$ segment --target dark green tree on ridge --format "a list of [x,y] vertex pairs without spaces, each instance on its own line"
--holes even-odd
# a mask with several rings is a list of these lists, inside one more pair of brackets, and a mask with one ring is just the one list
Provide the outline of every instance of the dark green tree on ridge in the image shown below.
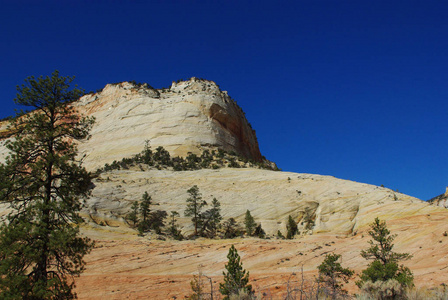
[[298,228],[297,224],[289,214],[288,221],[288,222],[286,226],[287,228],[287,234],[286,238],[289,239],[293,239],[294,237],[298,232]]

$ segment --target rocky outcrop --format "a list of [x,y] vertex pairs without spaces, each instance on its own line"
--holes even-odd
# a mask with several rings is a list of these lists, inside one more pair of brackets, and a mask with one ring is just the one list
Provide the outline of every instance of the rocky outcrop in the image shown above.
[[88,169],[94,169],[107,163],[137,154],[142,151],[146,140],[149,140],[152,147],[162,146],[170,152],[172,156],[186,156],[189,152],[199,154],[204,150],[220,148],[257,161],[262,160],[255,132],[247,121],[241,108],[223,91],[212,81],[193,79],[177,83],[173,82],[172,86],[168,89],[155,90],[145,85],[138,85],[126,82],[115,84],[108,84],[101,92],[84,96],[75,104],[82,114],[96,117],[96,122],[91,131],[91,139],[79,145],[80,153],[86,156],[85,165]]
[[433,205],[442,207],[447,208],[448,208],[448,188],[447,186],[445,193],[435,197],[427,201],[429,202],[429,203]]
[[[238,249],[245,267],[251,273],[251,281],[257,293],[271,295],[275,299],[285,298],[286,289],[299,285],[303,277],[309,285],[315,279],[317,267],[328,253],[342,254],[344,265],[359,273],[368,264],[359,254],[369,246],[369,225],[376,216],[385,221],[392,233],[397,235],[394,251],[410,253],[414,257],[405,263],[414,272],[416,286],[436,287],[448,279],[447,223],[448,211],[417,199],[385,188],[326,176],[272,171],[257,169],[231,169],[186,171],[154,170],[143,170],[132,168],[128,170],[116,170],[100,174],[95,180],[95,188],[83,214],[89,221],[83,228],[83,232],[98,241],[96,249],[87,257],[87,270],[77,281],[79,296],[84,299],[101,299],[105,297],[112,299],[161,299],[182,298],[191,293],[189,283],[200,268],[205,275],[212,280],[215,292],[221,281],[228,249],[232,244]],[[184,217],[188,189],[194,185],[198,186],[204,200],[210,203],[214,197],[220,201],[224,220],[233,217],[242,225],[247,208],[269,236],[267,240],[251,238],[223,240],[158,241],[156,234],[138,238],[136,231],[126,226],[123,218],[134,202],[140,200],[144,191],[152,195],[153,209],[179,212],[179,223],[184,234],[192,233],[193,228],[190,218]],[[282,240],[274,237],[278,230],[286,234],[286,223],[290,214],[298,224],[300,234],[292,240]],[[351,293],[358,292],[353,282],[347,287]]]

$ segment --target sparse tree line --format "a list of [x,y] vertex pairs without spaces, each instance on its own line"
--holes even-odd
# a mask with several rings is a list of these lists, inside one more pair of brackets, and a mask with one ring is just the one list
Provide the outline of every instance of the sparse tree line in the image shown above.
[[448,299],[448,290],[444,284],[441,288],[431,290],[414,288],[412,271],[399,263],[412,257],[406,253],[397,253],[393,251],[395,235],[391,235],[384,222],[376,218],[370,227],[369,234],[373,238],[369,241],[370,247],[361,251],[360,255],[369,261],[367,268],[362,271],[356,284],[360,289],[359,294],[351,295],[344,289],[344,284],[349,282],[355,275],[354,271],[341,265],[341,255],[333,253],[326,254],[321,264],[317,267],[318,275],[312,280],[304,280],[302,267],[302,279],[293,283],[288,280],[286,284],[286,290],[283,296],[270,297],[269,292],[256,292],[249,282],[249,272],[243,269],[237,250],[232,244],[228,254],[228,262],[223,273],[224,282],[220,283],[218,290],[213,287],[213,281],[199,270],[199,274],[194,276],[190,284],[192,291],[187,298],[192,300],[205,299],[249,300],[254,299],[283,299],[287,300],[304,299],[360,299],[364,300],[401,299]]
[[[190,216],[194,231],[189,237],[182,236],[181,229],[177,223],[177,218],[181,215],[176,211],[171,211],[169,216],[166,211],[153,209],[157,204],[152,202],[151,196],[146,192],[143,195],[141,200],[132,204],[130,213],[126,214],[125,219],[129,226],[138,230],[140,236],[150,232],[180,240],[187,238],[193,238],[202,237],[211,239],[216,238],[230,239],[245,236],[263,238],[268,238],[262,227],[261,223],[257,223],[249,210],[246,210],[243,224],[238,223],[233,217],[223,220],[221,213],[221,204],[215,197],[209,205],[203,198],[197,185],[195,185],[187,190],[188,196],[184,213],[185,218]],[[300,234],[296,221],[289,214],[286,226],[286,237],[279,229],[276,237],[282,239],[291,239]],[[306,210],[301,220],[301,224],[305,230],[310,230],[314,224],[313,214],[308,210]],[[169,223],[166,227],[166,219],[169,219]]]
[[[221,213],[221,203],[214,197],[210,205],[203,199],[198,187],[195,185],[186,191],[189,196],[186,201],[186,207],[184,213],[185,218],[190,216],[194,231],[188,238],[197,238],[197,237],[230,239],[245,236],[263,238],[269,238],[263,229],[261,223],[257,223],[249,210],[246,210],[243,224],[238,223],[233,217],[223,220]],[[181,233],[181,229],[177,223],[177,219],[180,215],[178,211],[171,211],[169,216],[166,211],[160,210],[152,210],[152,206],[158,205],[152,202],[151,197],[146,191],[139,202],[134,202],[131,207],[131,211],[124,217],[129,226],[136,229],[140,235],[151,232],[161,235],[171,237],[177,240],[181,240],[186,238]],[[278,230],[276,237],[280,239],[293,239],[302,233],[299,230],[298,225],[290,214],[286,224],[286,235]],[[313,228],[315,215],[310,210],[306,209],[299,223],[302,225],[305,233]],[[169,226],[166,226],[166,219],[169,219]]]
[[259,162],[243,157],[239,156],[233,151],[228,152],[222,149],[214,150],[204,150],[200,156],[190,152],[185,158],[181,157],[171,157],[169,152],[161,146],[152,151],[148,141],[146,141],[144,148],[142,152],[130,158],[124,158],[120,161],[114,161],[110,164],[106,163],[104,167],[97,170],[97,174],[113,170],[128,169],[134,166],[139,166],[142,171],[144,166],[152,167],[159,170],[166,169],[170,169],[176,171],[187,171],[203,169],[217,169],[225,167],[234,168],[245,168],[254,167],[262,169],[273,169],[268,162]]
[[[193,239],[198,237],[231,239],[232,238],[247,236],[265,238],[265,233],[260,224],[256,223],[249,210],[246,211],[244,222],[244,226],[238,223],[233,217],[223,221],[221,213],[221,203],[214,197],[210,205],[203,199],[198,187],[195,185],[187,190],[188,196],[184,213],[185,218],[190,216],[194,231],[190,236],[186,237],[182,234],[181,229],[177,223],[177,218],[181,215],[176,211],[171,211],[169,217],[166,211],[152,209],[156,204],[152,202],[151,196],[146,192],[142,195],[142,200],[132,203],[131,210],[125,217],[126,222],[133,228],[137,229],[140,236],[150,232],[171,237],[177,240],[181,240],[187,238]],[[168,227],[166,224],[166,219],[168,219]]]

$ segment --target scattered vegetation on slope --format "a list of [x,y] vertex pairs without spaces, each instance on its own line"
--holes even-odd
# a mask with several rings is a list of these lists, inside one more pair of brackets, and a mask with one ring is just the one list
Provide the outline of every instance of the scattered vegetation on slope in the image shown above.
[[[186,208],[184,212],[185,216],[190,217],[194,228],[194,232],[186,238],[194,239],[198,237],[231,239],[236,237],[251,236],[255,236],[261,238],[266,238],[265,233],[260,224],[257,224],[247,209],[245,222],[246,230],[242,229],[241,225],[233,218],[224,221],[221,215],[220,202],[214,197],[210,206],[203,199],[198,187],[195,185],[187,191],[189,195],[186,201]],[[185,238],[181,231],[176,219],[180,214],[176,211],[172,211],[169,217],[169,225],[167,228],[165,222],[168,216],[167,212],[162,210],[152,210],[154,204],[150,195],[146,191],[142,196],[141,201],[132,203],[131,210],[124,218],[130,227],[136,229],[141,236],[151,232],[159,235],[159,239],[164,239],[164,236],[173,238],[177,240],[181,240]]]
[[140,166],[141,170],[144,170],[143,166],[154,168],[160,170],[165,169],[177,171],[187,171],[203,169],[217,169],[225,167],[234,168],[256,168],[274,170],[278,170],[278,168],[273,169],[271,165],[267,161],[263,162],[258,162],[239,156],[234,152],[228,152],[222,149],[214,150],[204,150],[200,156],[189,152],[188,157],[171,157],[169,152],[161,146],[152,150],[147,140],[143,152],[129,158],[124,158],[120,161],[114,161],[110,164],[106,164],[103,168],[98,168],[97,173],[100,173],[113,170],[128,169],[134,166]]
[[[360,275],[362,283],[356,282],[361,288],[359,295],[349,295],[343,287],[343,283],[347,283],[354,276],[354,271],[341,265],[341,255],[333,253],[326,254],[325,258],[318,267],[318,276],[313,279],[305,279],[302,271],[301,279],[294,284],[288,280],[284,297],[276,298],[290,300],[303,299],[351,299],[372,300],[395,299],[447,299],[448,293],[447,285],[443,285],[439,288],[429,289],[423,288],[417,289],[413,287],[411,271],[403,266],[395,267],[387,267],[387,264],[393,264],[400,260],[410,258],[408,253],[399,254],[392,251],[393,246],[392,242],[394,237],[387,228],[385,223],[377,218],[371,225],[370,234],[373,240],[369,241],[371,247],[361,252],[361,256],[365,258],[374,258],[374,262],[382,259],[387,262],[383,264],[387,269],[376,268],[372,270],[373,263]],[[226,299],[252,300],[259,299],[274,299],[265,292],[256,292],[249,283],[249,272],[243,269],[241,259],[233,244],[228,253],[228,262],[225,266],[224,277],[224,282],[219,284],[220,296],[214,287],[211,279],[200,270],[198,275],[195,275],[191,282],[192,292],[186,299],[220,299],[221,294]],[[253,228],[255,223],[246,211],[246,227]],[[210,280],[210,288],[206,288],[205,279]],[[405,278],[399,270],[407,269]],[[366,279],[367,274],[372,275]]]

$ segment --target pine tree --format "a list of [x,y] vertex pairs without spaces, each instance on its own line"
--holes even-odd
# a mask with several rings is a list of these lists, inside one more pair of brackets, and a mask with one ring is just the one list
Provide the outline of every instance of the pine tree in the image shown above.
[[298,227],[296,223],[291,216],[290,214],[289,216],[287,226],[287,239],[293,239],[294,237],[298,232]]
[[166,219],[167,215],[166,211],[161,210],[151,211],[151,205],[153,205],[151,196],[146,192],[142,196],[142,201],[138,203],[139,202],[134,202],[131,208],[131,212],[127,214],[126,219],[131,227],[136,227],[140,236],[142,236],[146,233],[152,230],[158,234],[162,234],[162,229],[165,225],[164,220]]
[[131,207],[131,212],[127,214],[126,219],[129,223],[128,223],[130,226],[135,228],[138,224],[139,220],[138,218],[139,212],[139,204],[138,202],[134,202]]
[[6,142],[6,146],[10,151],[5,163],[0,165],[0,202],[9,204],[11,211],[0,228],[0,299],[71,299],[75,298],[73,277],[79,275],[84,269],[83,256],[89,252],[94,244],[87,238],[79,235],[79,224],[84,221],[79,215],[84,199],[88,196],[91,186],[91,175],[81,165],[81,161],[77,157],[76,141],[88,138],[88,134],[94,119],[82,118],[69,103],[80,98],[83,92],[79,88],[69,89],[74,77],[60,77],[56,70],[51,76],[37,78],[29,77],[22,86],[17,87],[18,93],[14,103],[35,109],[28,114],[20,113],[10,126],[10,130],[15,133],[14,138]]
[[197,186],[198,185],[195,185],[187,191],[190,195],[190,196],[187,200],[187,207],[184,213],[186,217],[192,217],[192,221],[194,225],[194,236],[198,236],[198,229],[201,225],[202,222],[201,213],[202,208],[207,204],[206,202],[202,200],[202,197]]
[[200,231],[201,236],[206,236],[210,238],[214,238],[216,235],[218,229],[220,228],[222,217],[220,213],[221,209],[220,208],[220,203],[215,197],[212,202],[212,207],[203,213],[201,215],[202,222],[201,233]]
[[327,254],[323,262],[318,266],[319,276],[318,280],[326,285],[330,290],[330,295],[331,299],[337,299],[338,295],[342,295],[347,293],[347,291],[343,289],[343,285],[340,281],[347,283],[351,276],[353,276],[354,273],[355,272],[347,268],[343,268],[338,261],[341,257],[341,255],[335,254]]
[[277,238],[284,239],[285,239],[285,238],[281,231],[279,229],[277,233]]
[[162,233],[162,229],[165,225],[164,220],[166,219],[167,215],[166,211],[161,210],[157,210],[150,213],[149,222],[150,226],[149,228],[155,232],[155,233],[160,234]]
[[252,285],[248,284],[249,280],[249,273],[243,268],[237,251],[233,245],[232,245],[227,256],[228,262],[225,266],[227,272],[223,272],[224,278],[224,283],[220,283],[219,289],[221,294],[225,296],[223,300],[228,300],[231,295],[237,295],[241,292],[245,292],[250,295],[253,294]]
[[245,216],[245,222],[246,234],[249,236],[253,236],[254,234],[255,229],[257,225],[249,210],[247,210]]
[[168,233],[175,239],[178,240],[182,240],[183,238],[181,231],[177,223],[176,217],[180,215],[179,214],[177,211],[171,211],[170,220],[168,229]]
[[201,270],[200,269],[198,275],[193,275],[193,280],[190,281],[190,285],[192,292],[193,293],[186,297],[189,300],[201,300],[206,298],[204,297],[205,291],[205,286],[204,277]]
[[144,222],[146,222],[149,218],[149,216],[151,211],[150,206],[152,203],[152,199],[150,195],[149,195],[147,191],[145,191],[145,192],[142,196],[142,200],[140,204],[140,211],[143,223]]
[[150,231],[151,223],[150,216],[151,212],[150,205],[152,204],[152,200],[150,195],[145,190],[145,192],[142,196],[142,200],[140,203],[140,210],[139,208],[141,218],[138,223],[138,227],[139,235],[142,235],[147,232]]
[[223,222],[221,230],[222,230],[222,234],[223,238],[229,239],[237,237],[242,235],[242,230],[241,230],[239,225],[234,218],[229,218],[229,219]]
[[391,235],[389,230],[387,228],[385,222],[375,218],[374,222],[371,225],[371,229],[368,234],[374,239],[369,241],[370,247],[367,249],[361,251],[361,256],[368,260],[372,260],[367,269],[362,271],[361,280],[356,283],[360,288],[366,282],[387,281],[391,279],[395,279],[403,286],[413,286],[413,275],[409,268],[398,264],[399,260],[409,260],[412,256],[407,253],[396,253],[392,251],[394,246],[393,241],[397,235]]
[[259,238],[264,238],[266,237],[266,233],[265,232],[262,228],[261,222],[260,224],[258,224],[254,231],[254,235],[258,237]]

